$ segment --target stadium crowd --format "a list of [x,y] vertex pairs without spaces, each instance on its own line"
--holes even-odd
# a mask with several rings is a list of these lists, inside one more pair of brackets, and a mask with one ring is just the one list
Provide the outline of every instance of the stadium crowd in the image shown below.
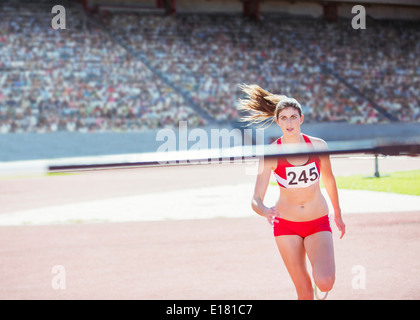
[[76,8],[68,6],[66,10],[68,24],[66,30],[52,30],[51,25],[51,8],[33,7],[28,5],[16,7],[11,4],[1,6],[0,13],[0,107],[0,133],[15,132],[52,132],[61,130],[86,132],[91,131],[120,131],[153,129],[165,126],[176,126],[180,120],[187,121],[192,126],[204,124],[204,120],[185,103],[184,99],[144,65],[120,46],[116,45],[105,32],[84,21],[84,14]]
[[369,20],[366,30],[354,30],[347,21],[331,24],[325,23],[317,23],[305,28],[296,28],[296,38],[298,43],[303,41],[310,44],[305,47],[308,52],[312,52],[318,61],[347,81],[352,86],[358,89],[362,94],[378,104],[401,121],[420,121],[420,21],[409,21]]
[[[172,17],[146,16],[131,14],[112,14],[104,19],[116,36],[121,36],[137,51],[147,55],[151,64],[166,73],[177,84],[188,89],[197,101],[217,119],[237,119],[236,104],[241,94],[236,88],[238,83],[257,83],[271,91],[295,97],[302,103],[310,121],[344,121],[352,123],[375,123],[387,120],[372,107],[370,101],[374,101],[402,121],[420,121],[419,81],[420,77],[420,30],[416,22],[370,22],[368,31],[353,30],[348,20],[331,23],[318,19],[281,19],[275,15],[266,15],[260,23],[247,20],[240,16],[206,15],[180,15]],[[338,74],[348,85],[344,85],[333,73]],[[307,53],[313,53],[313,58]],[[349,85],[357,91],[350,89]]]
[[[388,120],[370,104],[375,102],[402,121],[420,121],[420,29],[415,22],[373,22],[363,32],[352,29],[347,21],[331,23],[322,20],[280,19],[274,15],[267,15],[259,22],[251,21],[240,16],[190,14],[166,16],[158,14],[119,13],[106,13],[87,18],[78,6],[66,8],[68,25],[67,30],[52,30],[50,8],[23,6],[16,7],[10,2],[0,6],[0,132],[109,131],[145,130],[177,125],[180,120],[188,121],[189,126],[205,125],[206,121],[192,107],[190,101],[173,87],[178,87],[187,91],[193,100],[218,121],[238,120],[237,101],[242,95],[237,85],[241,83],[256,83],[273,92],[293,96],[301,102],[308,122],[341,121],[352,123],[379,123]],[[115,42],[116,36],[135,52],[145,55],[147,63],[141,61]],[[88,20],[96,19],[106,27],[107,31]],[[163,77],[175,85],[170,87]]]

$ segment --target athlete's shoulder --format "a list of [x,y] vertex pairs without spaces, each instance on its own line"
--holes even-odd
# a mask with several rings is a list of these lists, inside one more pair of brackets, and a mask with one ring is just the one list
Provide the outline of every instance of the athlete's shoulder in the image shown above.
[[328,145],[326,141],[320,138],[307,135],[306,135],[310,140],[314,146],[315,147],[324,148],[328,148]]

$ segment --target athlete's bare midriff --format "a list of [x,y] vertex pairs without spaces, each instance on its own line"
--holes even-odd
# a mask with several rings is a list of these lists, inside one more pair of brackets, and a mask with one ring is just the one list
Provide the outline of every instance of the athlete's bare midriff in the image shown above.
[[329,210],[328,205],[320,189],[319,183],[304,188],[289,189],[285,188],[280,188],[280,196],[276,204],[276,210],[281,213],[281,218],[292,221],[307,221],[317,219],[328,214]]

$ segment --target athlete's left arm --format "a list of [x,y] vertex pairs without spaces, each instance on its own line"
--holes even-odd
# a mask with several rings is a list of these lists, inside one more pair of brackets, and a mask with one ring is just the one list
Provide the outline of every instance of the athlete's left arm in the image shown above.
[[[338,191],[335,178],[332,169],[330,158],[328,154],[326,155],[320,155],[320,165],[321,175],[322,181],[325,187],[332,204],[334,211],[334,219],[338,228],[341,233],[341,239],[345,232],[345,225],[342,218],[340,205],[339,200]],[[314,139],[313,143],[316,148],[324,149],[324,150],[328,148],[327,144],[324,140],[320,139]]]

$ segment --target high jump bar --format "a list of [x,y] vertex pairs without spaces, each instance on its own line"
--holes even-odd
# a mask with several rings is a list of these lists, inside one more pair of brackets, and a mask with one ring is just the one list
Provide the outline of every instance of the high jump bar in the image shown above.
[[310,145],[296,144],[266,145],[239,146],[228,148],[193,150],[186,150],[138,154],[133,155],[124,161],[93,161],[83,163],[75,161],[72,163],[70,159],[66,159],[66,163],[60,162],[55,163],[48,165],[48,172],[55,172],[104,169],[126,168],[152,166],[159,166],[197,164],[239,161],[256,160],[262,158],[303,156],[306,155],[329,155],[362,154],[385,155],[394,156],[403,155],[416,156],[420,155],[420,137],[414,137],[410,138],[395,138],[391,139],[380,138],[368,140],[346,141],[338,141],[328,142],[328,148],[316,148]]

